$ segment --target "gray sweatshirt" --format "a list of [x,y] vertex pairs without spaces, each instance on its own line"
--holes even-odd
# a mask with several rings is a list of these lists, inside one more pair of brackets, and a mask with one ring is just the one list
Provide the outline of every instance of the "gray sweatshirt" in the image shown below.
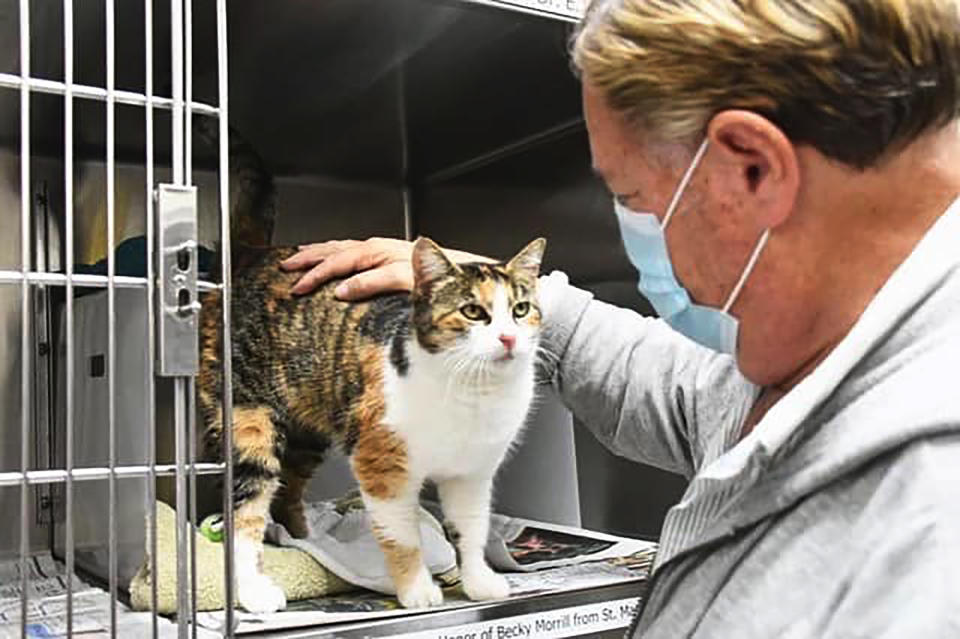
[[685,494],[666,516],[652,582],[634,634],[647,638],[902,637],[911,638],[960,637],[960,204],[955,202],[884,285],[847,336],[809,376],[782,398],[747,437],[740,439],[743,422],[759,391],[739,374],[732,358],[702,349],[660,322],[596,301],[556,273],[543,279],[544,347],[560,358],[546,372],[566,404],[613,453],[680,473],[691,480]]

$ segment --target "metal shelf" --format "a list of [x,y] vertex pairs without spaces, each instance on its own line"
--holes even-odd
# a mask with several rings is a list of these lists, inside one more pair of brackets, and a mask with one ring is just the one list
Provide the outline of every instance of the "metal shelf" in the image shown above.
[[[416,614],[369,622],[339,624],[255,634],[261,639],[317,639],[323,637],[350,639],[381,637],[406,637],[410,639],[436,639],[472,636],[476,639],[506,637],[544,636],[557,637],[593,636],[621,637],[632,619],[632,609],[639,600],[644,581],[639,580],[607,586],[544,595],[523,599],[485,604],[473,607]],[[519,630],[520,624],[528,624],[532,634],[510,634],[506,629],[515,628]]]

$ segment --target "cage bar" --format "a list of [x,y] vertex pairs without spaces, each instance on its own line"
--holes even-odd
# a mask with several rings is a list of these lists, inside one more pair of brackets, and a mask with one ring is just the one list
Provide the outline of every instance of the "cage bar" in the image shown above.
[[186,377],[175,377],[174,382],[175,473],[176,483],[175,495],[176,509],[177,604],[178,638],[186,639],[187,622],[186,617],[188,604],[187,587],[188,580],[185,548],[188,534],[186,513],[187,505],[186,475],[185,444],[184,440],[186,428],[185,418],[186,408]]
[[185,123],[183,127],[184,135],[184,153],[183,157],[185,177],[185,184],[192,185],[193,181],[192,175],[193,143],[192,137],[193,111],[192,105],[193,95],[193,61],[192,0],[184,0],[183,18],[184,38],[183,42],[184,58],[184,111]]
[[[189,600],[187,588],[188,572],[186,546],[189,534],[187,524],[186,445],[185,441],[187,426],[185,421],[187,406],[187,378],[177,376],[174,380],[174,424],[175,432],[176,496],[177,602],[177,630],[179,639],[187,638]],[[184,146],[183,43],[183,0],[171,0],[171,65],[173,106],[172,117],[172,173],[174,185],[184,185]]]
[[[21,465],[24,475],[30,470],[29,448],[32,398],[30,383],[31,378],[30,285],[26,275],[31,271],[30,236],[30,211],[32,200],[30,189],[30,94],[28,85],[24,81],[20,93],[21,153],[20,160],[21,178],[20,193],[21,215],[21,269],[24,276],[21,282],[21,449]],[[20,484],[21,492],[19,561],[20,567],[20,584],[21,634],[26,638],[29,594],[29,567],[28,563],[29,547],[29,485],[24,477]],[[29,78],[30,69],[30,37],[29,0],[20,0],[19,6],[20,38],[20,72],[23,79]]]
[[[58,95],[64,95],[67,91],[65,82],[38,78],[25,78],[7,73],[0,73],[0,87],[18,90],[26,85],[31,92]],[[72,84],[71,90],[75,98],[94,100],[103,102],[107,101],[107,91],[103,88],[80,84]],[[145,106],[147,101],[147,95],[125,90],[114,90],[114,100],[116,104],[135,106]],[[190,105],[196,113],[216,117],[219,113],[217,107],[200,102],[196,102]],[[152,96],[153,107],[168,110],[173,110],[173,99],[157,96]]]
[[193,531],[197,529],[197,479],[196,456],[196,421],[195,417],[196,405],[196,386],[194,378],[189,378],[188,383],[188,410],[187,414],[188,428],[188,453],[189,521],[189,529],[192,534],[188,534],[189,548],[190,592],[190,625],[192,638],[196,639],[197,635],[196,617],[197,613],[197,565],[196,546]]
[[[66,286],[68,277],[64,274],[31,272],[25,274],[21,272],[5,270],[0,270],[0,283],[20,283],[25,280],[30,283],[54,286]],[[109,284],[108,276],[98,275],[92,275],[78,274],[73,276],[72,283],[77,285],[89,287],[106,288]],[[118,288],[145,288],[147,284],[146,278],[127,276],[115,276],[113,285]]]
[[65,478],[65,566],[67,577],[66,594],[67,636],[73,636],[73,575],[75,571],[73,442],[74,436],[74,307],[73,302],[74,236],[73,177],[73,34],[73,0],[63,0],[64,28],[64,100],[64,188],[65,230],[65,338],[66,348],[65,393]]
[[233,496],[232,361],[231,305],[231,262],[229,201],[228,108],[228,85],[226,0],[216,1],[219,128],[219,209],[221,229],[221,266],[222,280],[221,311],[222,315],[221,332],[222,391],[223,457],[225,463],[223,486],[224,549],[225,554],[224,571],[225,614],[224,637],[234,637],[234,536]]
[[106,138],[106,183],[107,223],[107,279],[108,353],[107,374],[108,396],[108,460],[109,466],[108,487],[108,589],[109,597],[110,637],[116,638],[118,578],[117,574],[118,552],[117,523],[117,483],[116,471],[117,463],[116,440],[116,345],[115,228],[115,75],[115,11],[114,0],[106,0]]
[[184,185],[184,123],[183,50],[184,41],[183,32],[183,0],[172,0],[170,5],[171,17],[171,64],[172,106],[172,181],[175,185]]
[[155,384],[156,369],[155,284],[155,255],[154,248],[156,240],[154,197],[154,162],[153,29],[153,0],[144,0],[145,83],[145,175],[146,233],[147,311],[146,316],[147,328],[146,412],[147,424],[147,461],[148,465],[146,499],[146,511],[148,515],[148,546],[151,580],[150,606],[151,610],[151,637],[155,639],[159,637],[157,563],[156,501],[157,497],[156,483],[157,479]]
[[[6,472],[0,473],[0,487],[15,486],[20,484],[26,475],[26,482],[31,485],[66,482],[72,478],[72,481],[92,481],[108,479],[111,473],[110,467],[86,467],[82,468],[39,470],[29,471],[25,474],[21,472]],[[177,467],[173,464],[161,464],[155,465],[146,464],[142,465],[128,465],[116,467],[113,472],[118,478],[135,478],[150,477],[152,472],[157,477],[175,476]],[[225,465],[221,463],[200,462],[195,465],[195,472],[199,475],[213,475],[220,474],[224,471]]]
[[[196,462],[196,379],[192,377],[187,380],[188,399],[186,416],[188,427],[187,437],[188,491],[189,509],[188,528],[191,533],[187,537],[189,552],[190,592],[190,619],[191,638],[196,639],[197,635],[196,617],[197,613],[197,564],[195,539],[192,533],[197,527],[197,475],[195,466]],[[185,141],[184,158],[185,184],[193,185],[193,111],[191,106],[193,99],[193,36],[192,19],[193,9],[192,0],[185,0],[184,9],[184,25],[185,37],[184,42],[185,108],[185,124],[184,129]]]

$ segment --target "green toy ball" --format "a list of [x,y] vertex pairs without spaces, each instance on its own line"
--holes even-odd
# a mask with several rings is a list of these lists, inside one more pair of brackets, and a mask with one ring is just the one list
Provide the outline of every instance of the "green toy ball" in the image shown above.
[[223,518],[221,514],[208,515],[201,523],[200,528],[200,533],[210,541],[216,543],[221,543],[223,540]]

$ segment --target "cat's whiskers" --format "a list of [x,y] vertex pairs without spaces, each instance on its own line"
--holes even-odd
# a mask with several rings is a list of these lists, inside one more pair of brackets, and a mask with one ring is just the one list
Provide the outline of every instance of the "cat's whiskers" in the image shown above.
[[450,348],[443,353],[440,360],[442,373],[445,378],[444,387],[443,401],[448,404],[452,397],[463,396],[487,395],[498,391],[505,380],[498,375],[499,371],[494,365],[494,357],[487,355],[476,355],[471,352],[468,346]]
[[444,398],[444,403],[449,403],[455,383],[465,388],[472,388],[472,381],[474,360],[467,346],[456,346],[443,353],[442,367],[446,375],[446,380]]
[[468,384],[466,390],[483,393],[484,389],[482,384],[483,380],[483,368],[484,356],[479,356],[470,360],[469,372],[467,380]]
[[468,368],[469,364],[469,359],[457,355],[457,353],[452,353],[449,359],[453,359],[453,364],[449,369],[449,374],[447,377],[446,387],[444,397],[444,403],[449,403],[451,393],[454,383],[459,381],[461,377]]
[[476,392],[482,392],[485,390],[482,383],[483,382],[484,358],[481,356],[471,362],[470,389]]

